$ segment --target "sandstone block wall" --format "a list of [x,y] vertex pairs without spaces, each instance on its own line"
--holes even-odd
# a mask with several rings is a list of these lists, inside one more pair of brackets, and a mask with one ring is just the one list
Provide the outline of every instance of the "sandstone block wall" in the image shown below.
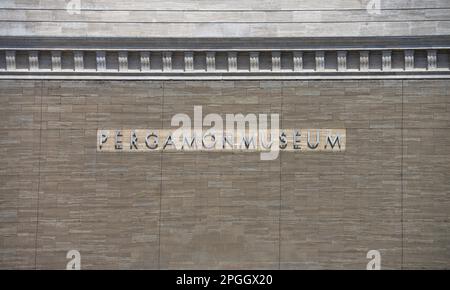
[[[81,267],[85,269],[111,268],[132,269],[210,268],[305,269],[365,269],[367,251],[374,249],[381,251],[383,269],[448,268],[450,236],[448,219],[450,183],[450,87],[447,81],[397,80],[357,81],[14,81],[0,80],[0,268],[39,269],[65,269],[67,250],[76,249],[81,252]],[[96,134],[98,128],[169,128],[171,117],[178,112],[193,116],[193,105],[202,105],[204,113],[280,113],[282,128],[347,128],[347,144],[345,153],[305,153],[285,152],[275,161],[261,161],[258,153],[198,152],[117,154],[96,152]]]

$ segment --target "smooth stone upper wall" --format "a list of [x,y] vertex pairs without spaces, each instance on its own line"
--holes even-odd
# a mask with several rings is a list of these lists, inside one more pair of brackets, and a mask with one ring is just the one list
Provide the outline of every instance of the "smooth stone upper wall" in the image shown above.
[[206,1],[184,1],[178,0],[168,1],[158,0],[154,1],[138,0],[127,1],[109,0],[78,0],[81,4],[81,12],[67,11],[69,1],[61,0],[1,0],[0,5],[0,36],[46,36],[69,37],[252,37],[320,37],[394,36],[449,35],[450,31],[450,4],[448,0],[381,0],[381,9],[380,14],[369,13],[366,8],[370,0],[346,0],[324,1],[306,0],[302,1],[292,0],[271,1],[267,0],[225,1],[214,0]]

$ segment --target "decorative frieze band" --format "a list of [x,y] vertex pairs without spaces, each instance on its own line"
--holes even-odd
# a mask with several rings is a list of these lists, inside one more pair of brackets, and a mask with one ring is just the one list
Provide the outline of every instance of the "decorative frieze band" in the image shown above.
[[14,51],[7,51],[5,52],[6,62],[6,70],[8,71],[12,71],[16,70],[16,52]]
[[123,72],[128,71],[128,52],[126,51],[120,51],[118,54],[119,71]]
[[191,52],[184,52],[184,65],[185,71],[193,71],[194,69],[194,65],[193,52],[189,51]]
[[365,72],[369,70],[369,51],[360,51],[360,71],[361,71]]
[[384,76],[407,74],[433,74],[448,75],[450,71],[450,49],[426,49],[366,50],[297,50],[252,51],[241,50],[223,51],[197,51],[193,50],[181,51],[130,51],[126,50],[112,51],[107,49],[62,51],[58,50],[26,50],[22,49],[8,50],[0,50],[0,77],[12,72],[16,75],[49,72],[49,74],[72,74],[77,75],[101,73],[102,75],[115,74],[127,74],[155,76],[184,75],[194,75],[199,78],[210,75],[219,75],[223,76],[236,74],[250,76],[254,74],[272,76],[279,74],[286,77],[293,76],[324,75],[367,75],[367,73],[377,73]]
[[52,67],[51,65],[52,71],[61,71],[61,51],[51,51],[51,57]]
[[74,62],[74,69],[76,72],[83,71],[84,69],[84,55],[83,51],[75,51],[73,52]]
[[209,72],[214,72],[215,70],[215,65],[216,67],[215,60],[215,52],[207,52],[206,55],[206,70]]
[[164,72],[168,72],[172,70],[172,52],[163,52],[162,57],[163,66],[162,69]]
[[237,52],[233,51],[232,52],[228,52],[228,72],[236,72],[237,70]]
[[346,71],[347,69],[347,51],[338,51],[337,53],[338,71]]
[[316,62],[315,70],[319,72],[323,72],[325,69],[325,52],[323,51],[316,51],[315,56],[315,64]]
[[437,69],[437,50],[433,50],[435,49],[431,50],[428,50],[427,53],[427,69],[429,70],[433,70]]
[[146,51],[142,51],[144,52],[140,52],[140,71],[142,72],[146,72],[150,71],[150,52]]
[[97,71],[106,71],[106,55],[105,51],[97,51],[96,54],[96,63]]
[[38,51],[29,51],[28,57],[29,59],[28,66],[29,64],[29,70],[32,71],[37,71],[39,68],[39,64]]
[[386,50],[382,52],[382,70],[385,71],[390,71],[392,68],[392,53],[390,50]]
[[414,50],[405,50],[404,54],[405,56],[405,70],[409,71],[414,69]]
[[272,57],[271,61],[272,63],[272,71],[273,71],[277,72],[281,70],[281,53],[279,51],[275,51],[273,52],[272,53]]
[[250,61],[250,72],[258,72],[259,70],[259,52],[251,52],[249,53]]
[[299,51],[294,51],[293,54],[293,69],[295,72],[299,72],[303,70],[303,52]]

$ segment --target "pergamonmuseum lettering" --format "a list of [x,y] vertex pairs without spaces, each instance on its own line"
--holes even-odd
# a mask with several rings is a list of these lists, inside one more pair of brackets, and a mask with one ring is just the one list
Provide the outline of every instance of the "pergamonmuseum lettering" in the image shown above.
[[99,129],[97,133],[97,152],[136,152],[169,151],[260,151],[262,160],[273,160],[277,158],[280,151],[333,151],[340,152],[345,151],[346,141],[346,129],[280,129],[280,121],[279,114],[274,113],[270,114],[225,114],[225,120],[220,114],[210,113],[203,118],[203,106],[194,106],[193,115],[193,122],[187,114],[181,113],[175,114],[171,120],[171,126],[177,129]]
[[227,131],[214,132],[210,131],[199,133],[179,134],[175,131],[165,130],[136,129],[114,130],[103,130],[98,130],[97,136],[98,142],[97,147],[97,151],[102,152],[141,152],[164,151],[227,151],[231,150],[246,151],[267,151],[279,149],[281,151],[333,151],[340,152],[345,151],[346,141],[346,129],[298,129],[280,130],[278,135],[271,134],[268,130],[251,133],[247,132],[238,133],[240,132],[227,133]]

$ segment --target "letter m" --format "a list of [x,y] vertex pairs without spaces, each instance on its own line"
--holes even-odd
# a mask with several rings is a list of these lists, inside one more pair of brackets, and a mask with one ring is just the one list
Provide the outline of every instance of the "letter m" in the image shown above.
[[341,140],[340,142],[341,137],[339,133],[336,133],[335,137],[333,139],[333,136],[329,133],[327,137],[326,143],[325,146],[326,149],[329,144],[333,150],[335,146],[338,145],[339,149],[341,148]]
[[[255,141],[251,139],[249,140],[245,139],[247,134],[251,138],[257,134],[258,127],[257,118],[255,114],[248,114],[245,116],[242,114],[226,114],[226,129],[228,134],[236,135],[238,140],[241,140],[245,142],[247,147],[249,147],[251,143]],[[248,131],[246,129],[248,123]],[[235,129],[235,124],[236,126],[236,132]]]

